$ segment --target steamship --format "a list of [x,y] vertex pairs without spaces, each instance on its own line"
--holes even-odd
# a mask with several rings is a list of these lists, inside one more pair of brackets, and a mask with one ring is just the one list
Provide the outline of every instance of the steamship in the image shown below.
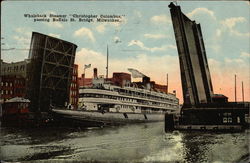
[[113,77],[112,80],[108,80],[102,76],[97,78],[95,75],[92,81],[92,86],[84,86],[79,88],[79,100],[77,109],[64,109],[54,108],[53,111],[57,116],[57,117],[71,119],[88,125],[111,125],[131,123],[139,123],[163,121],[165,113],[175,112],[179,110],[179,101],[175,94],[176,93],[168,93],[162,89],[156,89],[163,85],[158,85],[154,82],[150,81],[150,78],[144,75],[141,82],[131,82],[131,75],[127,73],[113,73]]

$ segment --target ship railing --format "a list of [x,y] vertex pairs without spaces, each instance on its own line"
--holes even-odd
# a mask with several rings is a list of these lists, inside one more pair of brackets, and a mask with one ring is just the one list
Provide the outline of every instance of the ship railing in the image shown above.
[[[156,101],[159,100],[165,100],[161,98],[146,96],[144,96],[135,94],[131,94],[123,92],[119,92],[120,95],[130,96],[134,97],[138,97],[143,99],[144,98]],[[168,102],[174,102],[174,100],[173,99],[164,99],[166,100],[168,100]],[[178,103],[177,101],[176,103]]]

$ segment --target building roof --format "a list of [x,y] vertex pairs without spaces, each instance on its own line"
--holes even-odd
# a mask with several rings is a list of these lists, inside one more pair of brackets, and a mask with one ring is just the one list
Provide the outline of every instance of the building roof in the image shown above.
[[23,98],[19,97],[15,97],[13,98],[8,100],[4,103],[12,103],[21,102],[26,103],[30,103],[30,100]]

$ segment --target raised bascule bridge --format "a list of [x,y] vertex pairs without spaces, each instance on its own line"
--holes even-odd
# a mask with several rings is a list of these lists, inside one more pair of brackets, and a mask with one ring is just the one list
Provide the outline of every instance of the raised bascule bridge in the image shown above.
[[69,95],[70,87],[74,65],[76,49],[77,47],[75,44],[43,34],[35,32],[33,32],[31,42],[29,56],[30,62],[28,70],[28,80],[27,97],[31,102],[30,110],[36,112],[48,112],[51,105],[58,106],[65,106],[65,103],[69,103]]
[[214,94],[213,89],[212,82],[207,59],[205,47],[200,24],[198,24],[194,21],[190,20],[186,15],[182,13],[181,8],[173,3],[169,5],[172,20],[175,37],[178,51],[183,94],[183,106],[181,110],[180,116],[176,122],[172,121],[174,115],[166,115],[166,130],[175,128],[180,129],[201,129],[205,130],[209,129],[216,130],[240,130],[246,127],[249,127],[249,110],[250,102],[228,102],[226,96],[222,95]]

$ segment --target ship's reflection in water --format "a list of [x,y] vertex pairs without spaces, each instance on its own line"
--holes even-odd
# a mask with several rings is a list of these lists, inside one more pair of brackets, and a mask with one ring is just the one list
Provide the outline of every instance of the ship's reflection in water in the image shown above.
[[151,123],[149,124],[141,124],[100,128],[77,129],[63,128],[49,128],[26,130],[19,130],[7,128],[1,128],[1,148],[0,152],[1,160],[8,161],[19,161],[40,162],[69,162],[91,162],[108,162],[112,161],[119,162],[179,162],[196,163],[207,162],[215,163],[248,162],[249,158],[249,130],[241,133],[224,134],[226,133],[180,132],[176,131],[171,133],[164,133],[164,123]]

